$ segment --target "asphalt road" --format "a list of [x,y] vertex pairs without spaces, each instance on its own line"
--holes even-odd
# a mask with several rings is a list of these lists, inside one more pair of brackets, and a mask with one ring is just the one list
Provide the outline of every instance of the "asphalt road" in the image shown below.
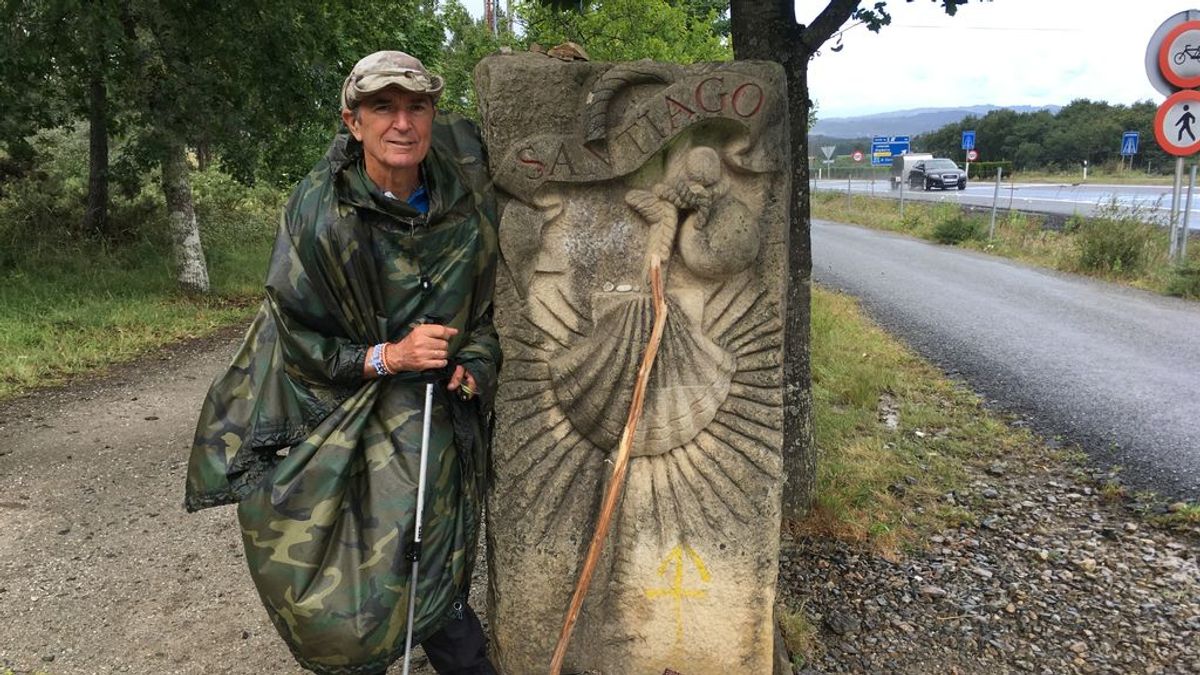
[[1200,305],[1076,277],[1059,274],[976,253],[856,227],[814,220],[812,228],[814,280],[858,297],[876,320],[944,369],[965,379],[974,389],[1004,409],[1025,414],[1040,432],[1078,442],[1100,466],[1121,465],[1124,479],[1133,487],[1153,489],[1173,498],[1200,497]]
[[[997,204],[999,209],[1012,209],[1043,213],[1090,215],[1114,201],[1122,207],[1142,209],[1150,218],[1165,224],[1169,217],[1172,187],[1159,185],[1136,185],[1012,183],[1003,181],[998,195]],[[994,182],[971,181],[964,191],[952,190],[905,190],[905,199],[949,202],[990,208],[996,195]],[[899,199],[899,192],[890,190],[886,180],[850,180],[850,188],[854,194],[869,194],[879,197]],[[846,192],[847,180],[843,179],[815,181],[816,190]],[[1200,230],[1200,193],[1194,195],[1189,220],[1189,230]],[[1186,183],[1182,199],[1186,200]]]

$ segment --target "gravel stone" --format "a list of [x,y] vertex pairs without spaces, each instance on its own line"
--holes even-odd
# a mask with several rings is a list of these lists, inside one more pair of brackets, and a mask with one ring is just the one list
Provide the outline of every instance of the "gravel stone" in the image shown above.
[[[1200,531],[1169,531],[1140,522],[1134,508],[1106,499],[1070,466],[1049,458],[1039,463],[1009,462],[999,474],[991,463],[972,470],[975,483],[944,496],[945,501],[971,510],[974,523],[945,529],[929,537],[924,547],[899,557],[875,555],[861,545],[818,538],[783,539],[791,563],[780,568],[779,597],[786,606],[807,611],[818,628],[819,647],[805,666],[819,673],[1087,673],[1200,673]],[[833,615],[863,617],[863,629],[856,633],[845,630]],[[1020,495],[1021,502],[1009,502],[1002,495]],[[1001,496],[989,499],[989,488]]]

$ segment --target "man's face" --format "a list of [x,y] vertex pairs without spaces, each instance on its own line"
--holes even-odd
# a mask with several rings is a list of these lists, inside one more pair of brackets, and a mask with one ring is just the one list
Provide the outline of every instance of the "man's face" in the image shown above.
[[363,145],[369,169],[373,163],[386,172],[417,168],[429,150],[435,110],[429,95],[408,92],[394,87],[390,87],[365,97],[359,105],[357,118],[349,111],[343,111],[343,118],[353,134]]

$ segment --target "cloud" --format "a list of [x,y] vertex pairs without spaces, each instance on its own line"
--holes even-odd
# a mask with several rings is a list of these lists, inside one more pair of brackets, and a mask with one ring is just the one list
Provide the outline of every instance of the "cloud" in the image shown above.
[[[934,2],[903,3],[892,0],[893,23],[874,35],[861,26],[849,29],[844,36],[845,49],[838,53],[825,50],[810,63],[810,94],[819,102],[821,116],[834,117],[908,108],[981,104],[1030,105],[1064,104],[1079,97],[1125,104],[1146,98],[1163,99],[1149,84],[1143,67],[1147,41],[1160,23],[1178,11],[1176,0],[1140,0],[1136,3],[1097,2],[1084,0],[1002,0],[967,3],[955,17],[947,17]],[[797,12],[802,22],[826,2],[798,2]]]

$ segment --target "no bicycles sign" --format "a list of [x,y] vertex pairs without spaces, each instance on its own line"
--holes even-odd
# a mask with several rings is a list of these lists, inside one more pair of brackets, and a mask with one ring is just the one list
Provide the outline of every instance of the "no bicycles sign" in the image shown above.
[[1154,88],[1162,94],[1169,96],[1179,89],[1190,88],[1197,85],[1180,85],[1179,81],[1187,82],[1200,76],[1200,35],[1197,31],[1197,26],[1200,22],[1200,10],[1186,10],[1173,15],[1161,24],[1149,40],[1145,56],[1145,67],[1148,79]]
[[1176,26],[1168,32],[1159,48],[1158,63],[1161,74],[1172,84],[1182,89],[1189,89],[1200,86],[1200,20],[1188,20]]

